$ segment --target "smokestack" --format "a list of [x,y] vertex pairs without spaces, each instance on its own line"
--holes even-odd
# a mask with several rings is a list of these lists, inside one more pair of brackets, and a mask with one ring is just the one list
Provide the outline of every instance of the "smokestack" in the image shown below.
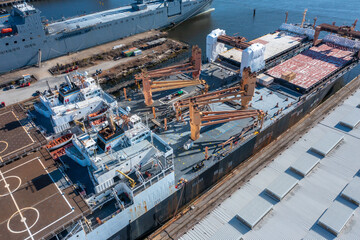
[[67,74],[65,77],[65,79],[70,89],[72,88],[71,81],[69,77],[68,76]]

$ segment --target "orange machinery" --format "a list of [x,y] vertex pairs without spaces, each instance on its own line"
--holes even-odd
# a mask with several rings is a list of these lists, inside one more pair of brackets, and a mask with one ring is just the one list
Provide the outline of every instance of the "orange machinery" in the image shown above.
[[[143,86],[143,92],[145,100],[145,105],[149,106],[153,104],[152,93],[155,92],[163,91],[185,87],[197,85],[206,85],[205,81],[199,79],[201,71],[201,49],[197,46],[193,46],[192,51],[192,55],[187,63],[172,66],[154,70],[150,71],[145,70],[135,76],[136,80],[142,80]],[[172,76],[173,75],[182,74],[185,73],[192,73],[192,80],[177,80],[163,81],[159,80],[155,81],[150,79]]]
[[[352,38],[360,39],[360,31],[356,31],[354,30],[356,26],[357,22],[357,18],[352,25],[353,26],[338,26],[327,24],[322,24],[316,27],[315,31],[314,38],[313,42],[315,46],[319,44],[322,41],[318,39],[321,31],[327,31],[325,32],[335,33],[341,36],[344,36]],[[360,57],[360,50],[358,53],[358,57]]]
[[[256,74],[251,72],[250,68],[244,68],[243,77],[240,86],[230,88],[218,91],[197,96],[179,101],[174,105],[178,116],[178,112],[183,108],[188,107],[189,109],[191,133],[191,139],[195,141],[200,137],[200,130],[201,126],[208,126],[252,117],[258,119],[255,124],[261,123],[260,128],[262,127],[263,119],[265,114],[260,110],[248,110],[248,105],[252,98],[255,90],[256,82]],[[225,111],[202,111],[200,107],[213,103],[235,101],[233,100],[241,100],[241,110]]]
[[246,110],[250,101],[251,101],[255,91],[256,83],[256,73],[251,73],[251,69],[249,67],[244,69],[241,84],[238,86],[233,87],[213,92],[204,94],[189,98],[177,101],[174,105],[176,116],[178,120],[181,114],[182,109],[190,107],[189,106],[190,101],[195,101],[199,105],[207,105],[213,103],[223,102],[227,102],[241,99],[241,108]]

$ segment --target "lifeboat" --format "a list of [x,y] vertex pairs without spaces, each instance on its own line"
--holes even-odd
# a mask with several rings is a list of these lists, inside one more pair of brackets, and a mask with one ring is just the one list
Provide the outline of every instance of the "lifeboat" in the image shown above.
[[65,135],[60,137],[56,139],[49,142],[46,146],[46,148],[50,151],[57,149],[64,146],[69,143],[72,139],[73,134],[67,134]]
[[11,28],[3,28],[5,29],[1,29],[1,33],[3,34],[10,33],[14,30]]
[[98,119],[91,122],[92,127],[93,126],[97,126],[105,122],[106,120],[106,118],[104,117],[99,119]]
[[93,120],[101,117],[105,115],[107,111],[107,108],[104,108],[98,111],[88,115],[89,119],[89,120]]

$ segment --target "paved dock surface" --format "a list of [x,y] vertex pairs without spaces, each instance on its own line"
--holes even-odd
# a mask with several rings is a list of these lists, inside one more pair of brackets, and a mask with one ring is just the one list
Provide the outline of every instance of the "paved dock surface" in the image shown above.
[[0,109],[0,166],[8,162],[27,154],[26,152],[35,151],[45,144],[46,140],[42,134],[28,121],[27,116],[23,109],[18,103],[14,105]]
[[159,229],[147,238],[149,239],[177,239],[191,229],[202,219],[206,216],[241,186],[273,160],[277,156],[305,133],[322,120],[325,114],[327,114],[347,97],[357,90],[360,86],[360,77],[358,77],[351,82],[336,93],[293,127],[286,132],[278,139],[274,141],[255,155],[241,164],[205,193],[200,196],[190,204],[179,212],[176,217],[170,220]]
[[61,181],[62,175],[61,175],[49,153],[44,149],[0,168],[0,204],[2,207],[0,214],[0,239],[41,239],[53,232],[59,230],[68,223],[80,218],[83,214],[89,210],[82,198],[75,193],[73,188],[63,183],[65,180]]
[[[159,33],[159,31],[151,31],[142,33],[102,45],[97,46],[64,56],[43,62],[41,67],[39,68],[35,66],[17,70],[12,72],[0,75],[0,85],[13,82],[22,78],[23,75],[29,74],[34,76],[38,81],[29,87],[13,89],[5,91],[1,88],[0,95],[0,102],[4,102],[8,105],[31,98],[36,90],[43,91],[48,89],[46,81],[49,81],[50,86],[53,87],[64,81],[64,76],[55,76],[51,75],[48,69],[59,64],[63,64],[63,65],[87,58],[99,54],[111,51],[114,46],[122,44],[128,45],[135,41],[151,37]],[[94,73],[98,69],[106,70],[125,63],[130,59],[125,58],[117,61],[109,60],[111,61],[105,61],[99,65],[87,67],[79,70],[83,71],[87,71],[90,73]],[[138,58],[144,56],[139,54]],[[151,52],[150,48],[147,52]]]

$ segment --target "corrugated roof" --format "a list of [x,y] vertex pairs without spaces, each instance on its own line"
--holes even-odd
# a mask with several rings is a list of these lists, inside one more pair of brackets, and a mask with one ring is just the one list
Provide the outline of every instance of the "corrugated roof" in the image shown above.
[[349,220],[353,214],[354,210],[351,208],[337,201],[334,201],[334,202],[325,212],[321,217],[318,222],[318,224],[330,232],[337,236],[341,231]]
[[291,191],[291,189],[295,187],[298,182],[298,180],[292,176],[286,173],[283,173],[277,178],[266,188],[266,192],[272,197],[280,201],[287,194]]
[[320,159],[320,158],[310,153],[304,153],[306,154],[302,154],[297,161],[290,166],[290,169],[296,173],[304,177],[305,176],[319,163]]
[[355,176],[353,180],[349,183],[341,194],[341,196],[350,201],[354,203],[359,206],[360,204],[360,177]]
[[356,108],[354,108],[353,111],[348,114],[349,115],[344,116],[344,119],[339,122],[342,125],[351,129],[355,128],[359,123],[360,121],[360,109]]
[[229,224],[225,224],[209,239],[214,240],[240,240],[242,235],[238,230],[231,225]]
[[251,228],[253,228],[268,212],[272,209],[273,205],[269,202],[263,198],[259,196],[257,196],[247,205],[243,208],[236,214],[236,218],[238,219],[247,226]]
[[[216,234],[219,229],[229,224],[242,234],[242,239],[333,239],[334,235],[327,230],[317,224],[320,218],[335,201],[345,205],[354,205],[340,196],[349,187],[349,191],[359,194],[360,188],[350,185],[360,170],[360,160],[356,157],[360,155],[360,125],[351,130],[339,127],[339,121],[345,118],[347,113],[351,112],[360,102],[360,89],[327,116],[317,125],[304,135],[295,143],[279,155],[273,161],[245,183],[219,206],[184,235],[181,239],[190,239],[185,236],[194,236],[192,232],[205,237],[191,239],[208,239]],[[263,192],[268,185],[284,173],[296,175],[290,170],[293,166],[302,170],[305,176],[299,179],[297,187],[293,189],[279,202],[274,201]],[[233,222],[238,212],[244,208],[255,206],[253,200],[262,198],[266,199],[274,204],[271,211],[251,230],[243,224],[237,221],[243,228],[234,226]],[[311,170],[311,174],[305,174],[320,157],[308,150],[317,144],[329,132],[343,136],[343,141],[340,146],[335,149],[320,160],[316,167]],[[360,235],[360,207],[355,208],[354,215],[344,226],[338,237],[342,239],[358,239]],[[308,161],[311,157],[313,161],[308,164],[301,162],[300,167],[298,162],[302,159]],[[226,217],[218,218],[225,215]]]
[[328,131],[311,147],[311,151],[312,151],[323,156],[325,156],[343,140],[344,136],[341,134],[337,132],[332,131]]

